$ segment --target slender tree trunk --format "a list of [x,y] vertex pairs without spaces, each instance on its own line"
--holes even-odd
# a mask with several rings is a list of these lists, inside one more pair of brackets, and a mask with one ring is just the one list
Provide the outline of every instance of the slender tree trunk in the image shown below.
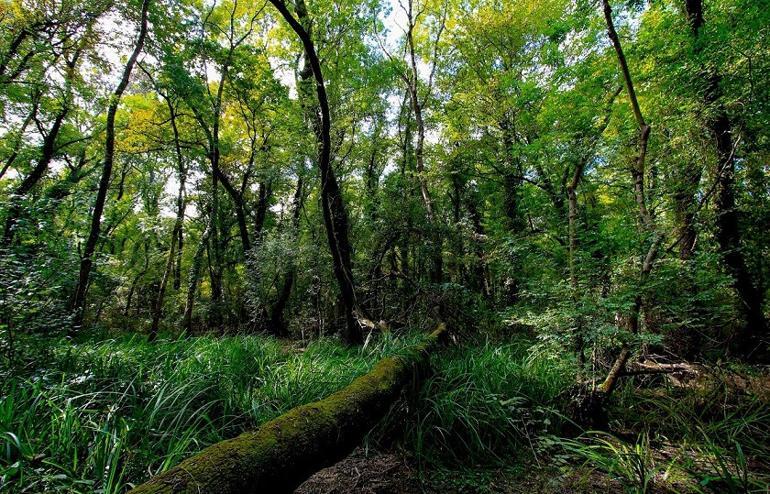
[[266,182],[259,183],[257,206],[254,219],[254,228],[255,242],[259,242],[262,236],[262,231],[263,231],[269,205],[270,197],[272,193],[270,184]]
[[[408,179],[407,174],[412,160],[413,146],[411,112],[409,109],[409,98],[408,91],[406,91],[400,109],[400,118],[406,119],[403,125],[403,138],[401,144],[402,156],[400,174],[401,183],[406,184]],[[406,280],[411,274],[410,256],[411,248],[412,216],[407,214],[404,231],[401,235],[398,247],[399,255],[398,271],[404,276],[400,278],[401,282],[401,292],[406,295],[410,290]],[[405,192],[411,202],[412,191],[410,187]]]
[[443,279],[443,239],[438,227],[434,204],[428,186],[425,174],[424,151],[424,146],[426,134],[426,128],[423,113],[425,102],[429,97],[420,98],[418,86],[419,77],[413,33],[417,16],[413,12],[413,1],[409,0],[407,14],[408,19],[407,40],[411,74],[405,78],[416,125],[416,143],[414,148],[417,176],[421,195],[425,209],[429,228],[429,246],[431,267],[430,278],[433,283],[441,283]]
[[38,96],[33,96],[32,108],[22,123],[19,129],[17,138],[12,151],[6,159],[0,172],[0,180],[14,163],[18,156],[21,146],[25,143],[24,134],[31,121],[35,119],[37,115],[39,107],[39,100]]
[[[7,51],[0,60],[0,81],[4,78],[8,65],[12,59],[16,56],[22,44],[33,32],[26,28],[22,28],[14,37],[11,42]],[[7,82],[6,80],[1,82]]]
[[300,39],[304,48],[305,60],[311,71],[314,79],[318,106],[321,114],[317,117],[320,125],[315,125],[319,148],[318,164],[321,172],[321,199],[325,226],[333,262],[334,274],[339,284],[344,308],[345,326],[343,338],[348,344],[356,344],[362,341],[362,332],[354,316],[357,305],[351,258],[351,247],[348,235],[348,218],[340,188],[331,163],[330,110],[321,65],[314,46],[309,28],[310,24],[303,0],[297,0],[296,5],[297,20],[292,14],[282,0],[270,0]]
[[148,340],[152,342],[156,339],[163,310],[163,305],[166,288],[172,270],[175,257],[175,253],[177,233],[178,229],[181,226],[177,220],[173,229],[170,242],[170,246],[164,271],[160,281],[156,298],[153,305],[153,317]]
[[[588,138],[588,145],[583,154],[577,161],[571,177],[566,187],[566,191],[568,206],[568,263],[570,284],[573,300],[576,306],[579,302],[580,287],[577,272],[577,263],[576,259],[578,246],[578,216],[579,208],[577,190],[583,179],[585,168],[594,155],[596,145],[609,124],[612,107],[615,99],[622,90],[622,86],[610,96],[605,109],[605,115],[601,127],[596,130],[596,134]],[[579,368],[579,379],[585,362],[584,348],[585,340],[583,333],[583,318],[579,316],[576,322],[575,335],[575,344]]]
[[[215,122],[209,157],[212,167],[212,196],[211,207],[209,272],[211,287],[211,303],[209,313],[209,324],[215,327],[221,323],[221,307],[223,288],[223,273],[221,248],[220,229],[219,186],[219,179],[221,175],[219,171],[219,161],[220,155],[218,135],[218,128],[219,114],[217,110],[215,117]],[[224,86],[224,76],[219,86]]]
[[[579,302],[579,286],[576,266],[577,244],[577,222],[578,210],[577,187],[582,177],[582,173],[583,167],[582,162],[577,165],[571,181],[567,188],[568,204],[569,270],[570,285],[572,293],[573,302],[576,306]],[[578,365],[578,379],[582,379],[582,374],[585,363],[585,341],[583,333],[583,319],[579,314],[577,317],[574,338],[575,350],[577,355]]]
[[99,239],[101,226],[101,217],[104,209],[110,181],[114,159],[115,131],[115,119],[120,100],[129,82],[132,70],[143,47],[147,32],[149,0],[143,0],[141,12],[140,28],[138,38],[133,51],[124,69],[121,79],[112,96],[107,114],[105,152],[102,173],[92,215],[90,230],[84,249],[80,267],[79,278],[72,306],[74,314],[73,330],[77,331],[82,326],[86,299],[86,293],[96,245]]
[[177,161],[177,172],[179,183],[179,188],[177,198],[177,214],[170,240],[169,250],[166,265],[159,286],[158,292],[153,311],[153,317],[149,336],[149,340],[153,341],[156,339],[160,321],[162,315],[165,293],[169,278],[174,270],[174,263],[177,258],[181,263],[181,257],[177,256],[176,250],[178,242],[181,244],[181,239],[184,220],[185,208],[185,194],[186,168],[180,146],[178,130],[176,124],[176,117],[175,110],[167,99],[168,106],[170,111],[172,128],[174,132],[174,137]]
[[56,115],[50,130],[43,140],[40,158],[32,170],[13,192],[6,219],[4,233],[4,243],[9,246],[13,241],[16,226],[22,211],[21,202],[27,194],[31,191],[44,175],[56,152],[56,142],[63,123],[69,110],[69,106],[66,102],[65,105]]
[[229,178],[217,167],[217,172],[219,175],[219,180],[234,203],[237,223],[238,226],[244,253],[248,253],[251,249],[251,243],[248,231],[243,197],[240,192],[236,190]]
[[179,192],[177,198],[177,212],[175,233],[177,238],[172,238],[172,241],[177,243],[173,286],[175,290],[179,290],[181,283],[181,263],[182,265],[184,219],[186,206],[185,194],[185,190],[187,174],[187,167],[185,163],[180,142],[179,130],[176,121],[176,110],[168,99],[166,99],[168,107],[170,112],[171,122],[174,138],[174,144],[177,161],[177,169],[179,184]]
[[[704,95],[706,105],[712,109],[712,116],[707,120],[707,124],[715,140],[718,160],[717,172],[716,217],[716,229],[715,236],[725,264],[734,280],[733,284],[740,302],[739,306],[745,320],[745,327],[738,344],[740,352],[746,357],[751,358],[764,356],[759,354],[767,352],[768,325],[763,312],[764,297],[748,267],[743,251],[735,195],[735,152],[733,138],[733,125],[722,102],[721,75],[714,69],[703,68],[702,73],[707,86]],[[696,44],[696,53],[700,53],[703,48],[702,30],[704,21],[702,0],[685,0],[685,6],[693,37]]]
[[[642,263],[638,290],[634,300],[628,320],[629,329],[632,334],[638,334],[640,329],[640,316],[643,306],[643,296],[641,291],[651,272],[663,238],[657,231],[655,220],[651,214],[647,205],[644,182],[646,157],[651,127],[646,123],[639,105],[629,68],[624,53],[612,19],[612,11],[608,0],[603,0],[603,9],[609,37],[616,53],[639,132],[638,145],[638,153],[631,171],[634,187],[634,194],[639,210],[639,215],[643,230],[651,237],[651,241]],[[624,368],[631,355],[629,349],[624,346],[599,391],[607,397],[613,392],[617,381],[617,376]]]
[[87,175],[84,171],[84,167],[89,161],[87,157],[85,148],[82,148],[79,153],[77,165],[70,168],[66,178],[56,183],[46,190],[44,194],[45,199],[53,203],[54,209],[59,203],[59,202],[71,194],[74,187]]
[[[505,169],[503,176],[503,204],[507,229],[514,235],[519,234],[524,227],[519,206],[519,194],[522,183],[520,166],[513,154],[514,138],[512,124],[507,116],[497,123],[502,132],[503,158]],[[518,302],[520,289],[519,278],[520,261],[514,255],[508,258],[513,271],[507,274],[504,283],[504,299],[506,304],[511,305]]]
[[[278,297],[271,310],[271,330],[278,336],[286,336],[287,332],[283,316],[286,306],[289,300],[296,275],[296,259],[290,259],[288,268],[281,288],[278,293]],[[298,241],[299,225],[300,216],[304,197],[303,184],[303,180],[301,176],[297,183],[297,187],[293,199],[293,208],[291,221],[292,237],[296,245]]]
[[474,243],[474,249],[479,262],[476,277],[481,287],[482,295],[488,299],[491,295],[491,285],[489,277],[489,271],[484,250],[483,242],[486,237],[486,233],[482,221],[481,214],[478,209],[476,198],[472,196],[466,198],[466,204],[473,228],[475,236]]
[[[65,57],[65,97],[61,107],[55,116],[48,134],[44,137],[41,148],[41,156],[33,169],[12,194],[7,214],[3,238],[6,245],[10,245],[13,241],[16,225],[22,213],[22,201],[33,189],[44,176],[57,151],[56,145],[62,126],[70,111],[72,103],[72,86],[78,63],[85,48],[85,37],[76,44],[71,58]],[[38,110],[39,103],[36,96],[32,111],[22,127],[22,131],[28,125],[28,121],[34,118]],[[6,163],[8,167],[16,158],[15,151]],[[22,135],[19,142],[24,141]],[[91,28],[89,23],[87,30]]]
[[210,227],[207,227],[203,234],[197,247],[190,268],[188,279],[188,284],[184,311],[182,328],[185,335],[190,335],[192,331],[192,316],[197,288],[201,275],[201,271],[203,263],[203,256],[209,239],[210,231]]
[[698,186],[701,177],[700,168],[693,163],[687,163],[678,180],[677,190],[674,194],[674,198],[675,208],[674,212],[677,228],[679,247],[679,258],[683,261],[687,261],[691,259],[694,253],[697,236],[697,231],[695,225],[695,210],[697,206],[696,195]]
[[125,317],[129,315],[132,304],[133,297],[137,286],[141,280],[146,274],[149,268],[149,247],[146,239],[143,245],[144,253],[144,262],[142,270],[136,275],[132,281],[127,298],[125,307],[123,313]]
[[184,242],[184,227],[178,231],[176,242],[177,241],[176,257],[175,264],[174,273],[173,290],[178,291],[181,287],[181,276],[182,262]]

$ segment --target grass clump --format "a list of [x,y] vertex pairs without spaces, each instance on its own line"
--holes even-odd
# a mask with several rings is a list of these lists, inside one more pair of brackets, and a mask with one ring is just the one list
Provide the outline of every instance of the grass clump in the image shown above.
[[485,341],[472,345],[450,348],[432,358],[433,375],[424,382],[405,436],[406,446],[423,462],[453,466],[467,466],[470,460],[475,465],[501,465],[511,463],[511,455],[516,456],[536,454],[536,436],[558,428],[557,397],[574,379],[569,362],[541,349],[529,340],[523,339],[500,343]]
[[587,432],[577,439],[561,438],[547,438],[545,447],[555,446],[568,454],[568,461],[584,461],[585,465],[619,480],[627,492],[642,493],[664,490],[675,492],[710,493],[746,493],[770,491],[770,444],[765,440],[770,434],[770,410],[766,396],[756,392],[750,385],[756,383],[761,391],[765,382],[763,376],[740,375],[733,372],[724,373],[718,368],[712,368],[694,380],[675,384],[658,378],[626,382],[619,390],[610,413],[612,418],[611,427],[615,434]]
[[45,348],[25,349],[30,360],[13,371],[4,368],[0,396],[0,492],[86,492],[117,493],[175,465],[180,460],[206,446],[259,425],[300,404],[318,400],[344,386],[384,356],[399,353],[417,338],[384,337],[363,348],[349,348],[329,339],[317,340],[302,348],[262,336],[233,336],[220,338],[202,336],[181,341],[161,340],[149,345],[142,337],[124,337],[106,340],[90,339],[73,344],[61,338],[27,343]]

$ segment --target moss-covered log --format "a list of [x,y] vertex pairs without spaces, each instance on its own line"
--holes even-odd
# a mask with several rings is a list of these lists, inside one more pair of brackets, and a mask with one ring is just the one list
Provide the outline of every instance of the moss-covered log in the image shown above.
[[313,473],[334,463],[350,453],[362,440],[365,434],[386,414],[405,386],[416,381],[415,377],[426,364],[432,347],[441,339],[446,330],[445,325],[441,323],[424,343],[405,356],[389,357],[382,360],[367,374],[354,380],[350,385],[322,400],[295,408],[255,430],[213,445],[133,490],[129,494],[170,493],[272,493],[291,492]]

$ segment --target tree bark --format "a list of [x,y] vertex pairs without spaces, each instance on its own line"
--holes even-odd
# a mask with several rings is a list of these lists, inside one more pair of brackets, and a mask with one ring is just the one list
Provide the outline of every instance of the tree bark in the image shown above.
[[153,316],[150,330],[148,338],[150,342],[154,341],[157,337],[160,321],[163,311],[163,305],[167,283],[172,271],[175,255],[177,232],[180,225],[177,220],[174,226],[171,237],[169,250],[166,263],[159,285],[157,294],[153,306]]
[[[57,141],[63,124],[69,114],[72,104],[72,87],[78,63],[85,49],[87,37],[85,36],[75,43],[71,58],[64,55],[65,71],[65,96],[55,116],[48,133],[44,136],[41,148],[41,155],[31,172],[13,192],[6,217],[3,240],[6,245],[10,245],[15,235],[15,228],[22,212],[21,202],[33,189],[43,177],[47,171],[50,164],[57,152]],[[22,131],[28,125],[28,121],[34,118],[38,110],[39,102],[36,95],[32,111],[22,127]],[[9,159],[3,173],[16,157],[14,152]],[[91,28],[91,23],[85,27],[88,32]],[[13,51],[19,47],[12,47]],[[19,140],[22,141],[23,134]],[[32,31],[26,34],[31,35]],[[95,17],[91,22],[95,22]]]
[[248,253],[252,247],[247,225],[244,202],[242,194],[237,190],[235,188],[230,180],[218,166],[216,172],[221,183],[233,202],[235,208],[237,224],[238,226],[244,253]]
[[182,328],[185,335],[190,335],[192,331],[192,315],[195,299],[196,292],[201,275],[201,271],[203,263],[203,258],[204,252],[208,243],[210,232],[210,225],[205,230],[196,249],[190,268],[188,279],[188,284],[184,311]]
[[[580,293],[576,259],[578,246],[577,232],[578,228],[578,216],[579,208],[577,190],[583,179],[585,167],[594,155],[597,143],[609,124],[612,106],[616,97],[623,90],[620,88],[610,96],[605,109],[605,115],[600,128],[596,129],[596,133],[588,138],[587,148],[577,160],[570,179],[566,187],[566,193],[568,201],[568,263],[570,284],[573,300],[577,305]],[[580,369],[579,378],[585,361],[584,349],[583,320],[579,315],[575,330],[575,345]]]
[[[646,156],[651,128],[644,118],[637,97],[626,59],[612,19],[612,11],[608,0],[602,0],[608,35],[616,53],[639,132],[638,145],[638,153],[631,170],[633,182],[635,200],[639,209],[639,215],[643,230],[651,237],[651,241],[642,263],[639,282],[639,287],[635,296],[628,322],[631,333],[638,334],[640,327],[640,316],[643,306],[643,296],[641,292],[651,272],[663,238],[657,231],[655,220],[647,206],[644,181]],[[624,346],[599,391],[607,397],[611,394],[617,382],[615,376],[623,370],[630,356],[630,351]]]
[[[273,333],[278,336],[287,336],[286,327],[283,316],[285,308],[290,297],[297,269],[296,261],[293,257],[289,261],[289,265],[276,301],[271,309],[270,324]],[[300,216],[304,198],[303,183],[302,177],[299,177],[296,190],[293,199],[293,209],[291,223],[292,237],[297,244]]]
[[[733,278],[733,285],[740,302],[739,307],[745,321],[745,326],[737,347],[742,355],[748,358],[766,357],[767,349],[768,324],[763,311],[764,296],[749,269],[743,252],[735,194],[735,152],[733,138],[733,125],[722,102],[721,75],[714,69],[703,68],[701,72],[706,84],[704,95],[704,103],[713,110],[713,116],[707,120],[708,127],[715,140],[718,160],[716,172],[717,179],[716,210],[716,230],[715,235],[719,249],[729,273]],[[685,6],[697,54],[702,51],[704,41],[702,35],[704,20],[702,0],[685,0]]]
[[331,120],[328,98],[320,62],[311,35],[308,14],[303,0],[297,0],[296,7],[297,19],[291,14],[283,0],[270,0],[302,42],[304,50],[305,62],[314,77],[318,108],[320,112],[314,120],[319,122],[314,125],[319,146],[318,163],[321,175],[321,198],[324,221],[333,262],[333,269],[340,288],[343,305],[345,322],[343,340],[350,344],[362,343],[363,337],[362,332],[354,316],[357,305],[354,279],[352,271],[351,246],[349,239],[347,211],[331,161]]
[[254,229],[255,241],[259,242],[261,238],[269,206],[270,197],[272,193],[270,182],[261,182],[259,185],[257,204],[254,220]]
[[162,275],[153,309],[153,316],[149,336],[149,342],[156,339],[163,310],[163,306],[168,279],[176,272],[175,285],[179,277],[178,269],[174,269],[175,260],[181,267],[181,252],[177,252],[176,248],[182,249],[182,235],[186,205],[185,200],[186,166],[184,161],[176,119],[177,115],[176,110],[169,97],[161,93],[169,111],[169,116],[174,138],[174,146],[177,163],[177,175],[179,186],[177,197],[177,213],[170,240],[167,261]]
[[[497,123],[502,132],[503,156],[502,160],[505,166],[503,177],[503,205],[507,228],[512,235],[517,235],[524,227],[519,206],[519,195],[522,182],[520,165],[513,154],[514,138],[511,118],[507,116]],[[519,299],[520,284],[518,280],[520,264],[519,260],[514,255],[509,257],[511,272],[507,273],[504,284],[505,304],[514,305]]]
[[19,153],[20,148],[25,143],[24,134],[28,126],[37,116],[39,105],[39,99],[37,95],[33,95],[32,107],[19,128],[18,133],[14,147],[10,154],[6,159],[0,172],[0,180],[14,163]]
[[[33,32],[29,29],[25,27],[20,30],[13,38],[6,53],[5,52],[0,60],[0,81],[4,78],[8,65],[12,59],[16,56],[22,44]],[[1,82],[7,82],[6,80]]]
[[89,235],[85,245],[80,265],[79,279],[72,305],[74,315],[73,330],[77,331],[82,326],[86,299],[86,293],[96,245],[99,239],[101,227],[101,217],[104,209],[110,181],[114,159],[115,131],[115,120],[121,97],[128,85],[133,68],[139,55],[142,50],[147,33],[149,0],[143,0],[141,11],[140,29],[134,49],[125,67],[120,81],[112,95],[108,109],[106,124],[105,154],[101,177],[92,215]]
[[[432,89],[432,73],[431,79],[428,83],[427,93],[424,98],[420,98],[418,86],[419,76],[413,32],[416,26],[416,15],[413,11],[413,0],[408,0],[406,11],[408,26],[406,33],[411,74],[402,76],[406,83],[415,120],[417,133],[416,142],[414,149],[417,175],[421,195],[426,212],[426,216],[429,228],[429,247],[431,267],[430,278],[433,283],[441,283],[443,279],[443,239],[441,234],[438,230],[438,222],[434,211],[435,207],[428,186],[425,174],[424,151],[424,146],[426,135],[426,129],[423,111]],[[442,19],[437,36],[436,43],[437,48],[445,24]],[[434,59],[434,71],[437,61]]]
[[131,283],[127,297],[126,304],[124,308],[123,315],[128,316],[130,312],[133,298],[137,286],[141,280],[146,274],[149,268],[149,247],[146,239],[143,245],[144,251],[144,262],[142,270],[135,276]]
[[479,266],[476,273],[477,282],[480,286],[483,297],[488,300],[491,296],[491,284],[487,262],[483,244],[486,234],[482,220],[481,214],[478,208],[476,195],[472,192],[466,196],[466,207],[471,220],[475,237],[474,242],[474,250],[478,260]]
[[15,228],[21,213],[21,201],[34,187],[38,183],[45,173],[55,154],[56,148],[56,140],[70,107],[66,104],[56,115],[51,128],[43,141],[40,158],[32,170],[13,192],[6,220],[4,232],[4,243],[9,246],[13,241],[15,233]]

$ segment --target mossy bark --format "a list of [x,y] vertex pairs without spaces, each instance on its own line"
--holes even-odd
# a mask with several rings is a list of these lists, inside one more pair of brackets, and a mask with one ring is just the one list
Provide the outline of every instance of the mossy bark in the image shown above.
[[367,432],[386,414],[405,386],[412,382],[426,364],[432,347],[439,341],[446,331],[444,324],[440,324],[424,344],[417,347],[408,356],[384,358],[367,374],[354,380],[350,385],[322,400],[295,408],[255,430],[213,445],[130,492],[134,494],[163,493],[272,493],[291,492],[313,473],[340,460],[359,444]]

